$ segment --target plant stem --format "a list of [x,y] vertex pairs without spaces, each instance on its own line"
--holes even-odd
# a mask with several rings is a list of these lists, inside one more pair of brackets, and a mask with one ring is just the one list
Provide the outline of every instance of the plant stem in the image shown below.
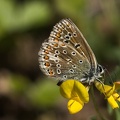
[[98,115],[101,120],[105,120],[100,111],[99,110],[98,106],[95,99],[94,90],[92,85],[91,87],[91,95],[95,109]]

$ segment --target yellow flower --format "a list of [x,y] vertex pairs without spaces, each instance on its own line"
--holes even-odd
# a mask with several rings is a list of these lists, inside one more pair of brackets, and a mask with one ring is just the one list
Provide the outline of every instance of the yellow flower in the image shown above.
[[[61,84],[60,85],[60,92],[62,96],[68,99],[69,99],[67,107],[70,113],[73,114],[77,113],[78,112],[83,108],[84,104],[89,102],[89,95],[88,93],[90,85],[86,86],[85,86],[80,82],[76,80],[70,79],[65,81]],[[98,81],[94,81],[94,83],[96,87],[100,92],[104,94],[106,99],[113,109],[115,108],[119,108],[119,106],[117,102],[118,100],[120,103],[120,97],[118,93],[116,92],[119,88],[120,90],[120,82],[114,82],[113,86],[106,85],[103,83]]]
[[120,82],[115,82],[114,81],[113,86],[105,85],[104,84],[97,81],[94,82],[96,87],[100,92],[104,94],[108,102],[114,110],[114,108],[119,108],[119,106],[117,102],[115,101],[119,101],[120,103],[120,97],[118,93],[116,92],[119,88],[120,90]]
[[69,99],[68,104],[67,106],[70,113],[73,114],[79,112],[83,107],[85,102],[86,104],[89,100],[89,95],[88,93],[89,87],[85,87],[84,85],[79,82],[80,81],[69,79],[71,80],[67,80],[63,82],[60,86],[60,91],[62,96],[68,99]]

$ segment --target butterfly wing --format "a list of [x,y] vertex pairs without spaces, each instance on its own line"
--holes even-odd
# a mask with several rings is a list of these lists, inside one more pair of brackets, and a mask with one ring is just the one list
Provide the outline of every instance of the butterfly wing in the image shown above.
[[91,68],[95,68],[97,65],[95,57],[90,47],[85,39],[82,34],[73,22],[69,19],[64,19],[62,20],[54,26],[53,31],[51,32],[49,37],[47,41],[45,41],[42,45],[42,47],[39,52],[39,61],[41,70],[47,75],[53,77],[55,77],[60,80],[71,79],[75,79],[80,80],[86,75],[84,74],[89,74],[89,70],[90,72]]
[[84,53],[86,56],[91,65],[91,68],[94,73],[96,73],[97,67],[97,61],[95,56],[92,50],[86,40],[83,35],[77,27],[70,19],[66,19],[67,23],[68,21],[70,25],[71,23],[71,26],[74,26],[74,30],[76,31],[78,36],[76,40],[76,42],[80,42],[81,44],[81,48]]

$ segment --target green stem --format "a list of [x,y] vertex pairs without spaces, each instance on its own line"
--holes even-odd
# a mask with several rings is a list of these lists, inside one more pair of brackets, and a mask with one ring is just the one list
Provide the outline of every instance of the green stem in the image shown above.
[[98,115],[101,120],[105,120],[100,111],[99,110],[98,106],[95,99],[94,90],[92,85],[91,87],[91,95],[95,109]]

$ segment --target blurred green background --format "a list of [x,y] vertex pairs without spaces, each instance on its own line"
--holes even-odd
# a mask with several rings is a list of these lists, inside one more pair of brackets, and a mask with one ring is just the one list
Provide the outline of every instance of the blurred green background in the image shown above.
[[[67,101],[61,96],[60,97],[59,88],[56,84],[56,81],[46,77],[39,69],[38,56],[38,52],[43,41],[48,38],[53,26],[63,18],[70,18],[79,28],[87,40],[94,52],[97,58],[98,62],[106,68],[109,72],[113,81],[120,80],[120,0],[0,0],[0,120],[64,120],[82,120],[91,119],[97,120],[96,112],[95,112],[93,104],[91,101],[87,104],[85,106],[82,111],[75,115],[69,115],[66,105],[67,105]],[[99,109],[105,118],[111,120],[119,120],[120,118],[119,110],[112,111],[100,93],[96,91],[95,94]],[[106,77],[106,81],[110,81],[110,77]],[[107,73],[106,76],[110,76]]]

